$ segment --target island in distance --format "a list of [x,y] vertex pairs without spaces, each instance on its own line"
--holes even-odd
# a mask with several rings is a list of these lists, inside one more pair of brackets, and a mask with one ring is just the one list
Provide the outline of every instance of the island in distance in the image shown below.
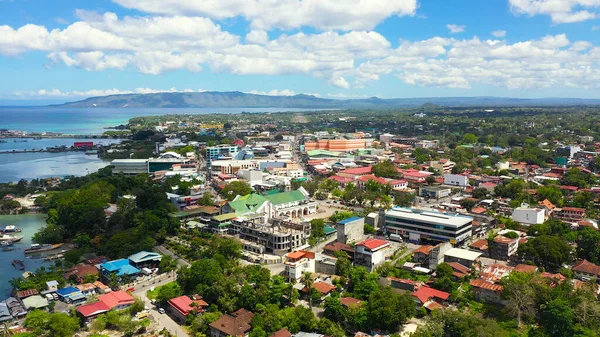
[[479,97],[435,97],[382,99],[375,97],[360,99],[350,99],[342,100],[322,98],[310,95],[300,94],[292,96],[275,96],[251,94],[236,91],[234,92],[208,92],[186,93],[182,92],[142,94],[122,94],[87,98],[83,100],[50,106],[57,107],[90,108],[96,107],[111,108],[260,108],[272,107],[279,108],[347,109],[352,108],[391,108],[416,107],[427,103],[444,106],[465,107],[474,106],[517,106],[600,105],[600,99],[552,98],[539,98],[529,99],[485,96]]

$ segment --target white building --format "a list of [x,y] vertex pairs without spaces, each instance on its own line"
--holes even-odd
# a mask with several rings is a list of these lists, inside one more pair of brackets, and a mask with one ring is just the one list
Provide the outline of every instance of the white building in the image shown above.
[[285,268],[284,272],[289,281],[297,280],[302,278],[303,274],[306,272],[315,273],[315,253],[301,250],[289,253],[284,256],[284,264]]
[[513,210],[512,216],[512,220],[524,224],[540,224],[544,222],[545,218],[545,213],[544,209],[540,208],[533,208],[523,205]]
[[128,175],[134,175],[148,173],[148,159],[114,159],[111,163],[112,173],[115,174],[122,173]]
[[355,265],[361,265],[367,268],[367,270],[372,271],[378,266],[385,262],[386,256],[390,251],[391,246],[390,243],[384,240],[372,238],[370,238],[356,244],[355,247],[354,261]]
[[459,174],[454,174],[446,173],[448,174],[444,174],[444,184],[447,185],[465,187],[469,186],[469,180],[467,175]]

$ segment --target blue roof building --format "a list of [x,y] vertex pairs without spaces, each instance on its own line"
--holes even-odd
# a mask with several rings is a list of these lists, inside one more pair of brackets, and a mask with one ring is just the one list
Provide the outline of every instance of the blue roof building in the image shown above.
[[120,260],[115,260],[104,263],[100,265],[100,269],[104,275],[108,275],[115,272],[117,276],[132,275],[140,274],[140,270],[135,267],[131,265],[129,259],[118,259]]
[[343,225],[350,223],[354,221],[364,219],[360,217],[352,217],[342,220],[341,220],[336,223]]

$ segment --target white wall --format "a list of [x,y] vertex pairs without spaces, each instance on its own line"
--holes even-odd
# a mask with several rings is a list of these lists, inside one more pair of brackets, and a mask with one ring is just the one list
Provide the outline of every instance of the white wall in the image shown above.
[[469,184],[469,180],[467,176],[454,174],[444,174],[444,184],[448,185],[465,187],[470,185]]
[[512,214],[512,219],[520,223],[527,224],[540,224],[544,222],[544,213],[545,213],[543,209],[531,208],[515,208]]

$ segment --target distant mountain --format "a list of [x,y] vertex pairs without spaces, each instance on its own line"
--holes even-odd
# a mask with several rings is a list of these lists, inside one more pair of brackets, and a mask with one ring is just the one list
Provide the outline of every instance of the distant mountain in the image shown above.
[[95,107],[114,108],[302,108],[319,109],[378,108],[425,107],[430,108],[436,106],[459,107],[529,106],[574,105],[600,105],[600,99],[550,98],[525,99],[496,97],[439,97],[382,99],[375,97],[364,99],[351,99],[343,100],[319,98],[314,96],[301,94],[293,96],[274,96],[250,94],[239,92],[203,92],[201,93],[165,93],[143,94],[128,94],[91,97],[84,100],[51,106],[60,107],[87,108]]

